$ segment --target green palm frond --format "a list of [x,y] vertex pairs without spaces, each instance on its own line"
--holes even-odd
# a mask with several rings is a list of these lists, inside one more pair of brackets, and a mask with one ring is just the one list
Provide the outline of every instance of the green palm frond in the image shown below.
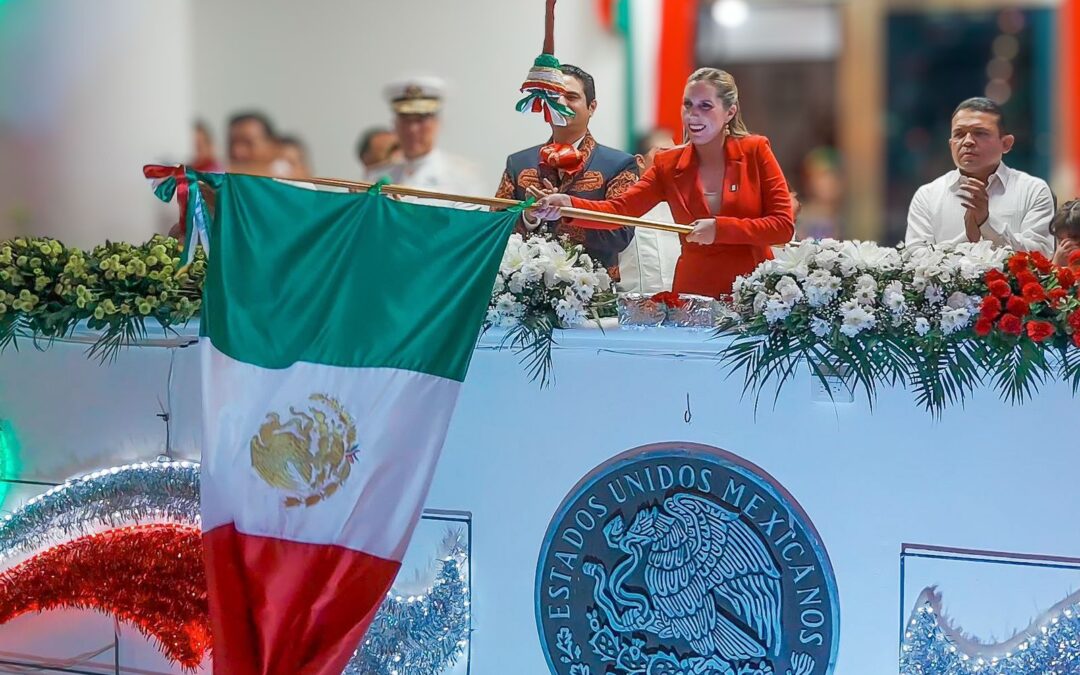
[[1062,381],[1070,383],[1073,395],[1080,391],[1080,348],[1070,344],[1062,347],[1060,353],[1059,375]]
[[946,406],[957,404],[963,405],[969,395],[982,383],[981,346],[977,341],[957,339],[934,339],[912,344],[909,348],[910,361],[909,384],[914,390],[917,404],[939,419]]
[[133,344],[145,338],[147,334],[145,323],[142,317],[131,317],[125,320],[109,324],[99,339],[86,350],[89,358],[97,358],[101,364],[114,362],[123,347]]
[[1019,405],[1030,399],[1038,389],[1053,373],[1053,369],[1047,357],[1047,353],[1042,346],[1028,340],[1021,340],[1014,344],[1002,347],[991,354],[987,364],[995,387],[1003,398],[1014,405]]
[[545,388],[554,383],[553,361],[552,351],[556,344],[554,336],[557,320],[553,313],[528,315],[508,329],[499,346],[507,347],[519,357],[519,361],[525,368],[532,382],[539,380],[541,388]]

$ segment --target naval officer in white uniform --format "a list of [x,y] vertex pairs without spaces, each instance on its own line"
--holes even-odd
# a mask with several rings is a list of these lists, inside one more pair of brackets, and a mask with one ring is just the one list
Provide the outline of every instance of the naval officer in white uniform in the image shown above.
[[[471,163],[443,152],[437,146],[441,112],[445,87],[441,80],[431,77],[416,77],[386,86],[385,95],[395,115],[395,128],[398,135],[403,159],[395,163],[376,167],[365,176],[370,183],[386,176],[392,184],[453,194],[476,196],[486,194],[478,177],[478,173]],[[404,201],[441,206],[453,206],[466,209],[481,209],[477,205],[406,197]]]

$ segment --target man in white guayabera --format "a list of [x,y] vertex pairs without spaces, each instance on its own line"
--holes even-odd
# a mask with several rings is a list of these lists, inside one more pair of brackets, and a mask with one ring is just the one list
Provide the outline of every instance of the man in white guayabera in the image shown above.
[[1048,229],[1054,214],[1054,202],[1050,188],[1044,180],[1007,166],[1002,157],[1012,149],[1016,138],[1008,133],[1003,112],[999,105],[987,98],[970,98],[959,105],[952,116],[950,146],[956,169],[919,188],[909,207],[906,243],[909,248],[987,240],[998,246],[1007,246],[1018,251],[1039,251],[1049,256],[1053,254],[1054,240]]

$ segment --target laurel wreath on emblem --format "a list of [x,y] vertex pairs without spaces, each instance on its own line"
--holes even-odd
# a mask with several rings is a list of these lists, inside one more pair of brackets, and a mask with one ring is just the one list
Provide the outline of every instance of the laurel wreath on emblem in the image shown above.
[[327,395],[315,393],[309,397],[310,404],[305,410],[289,407],[290,418],[283,421],[276,412],[269,413],[250,443],[252,466],[260,477],[271,486],[287,493],[284,502],[285,507],[312,506],[331,497],[349,477],[358,449],[356,442],[357,433],[354,421],[337,400]]
[[[646,649],[646,641],[635,637],[628,638],[612,630],[594,608],[587,613],[590,627],[588,647],[603,663],[610,664],[602,675],[775,675],[773,664],[766,659],[729,662],[717,656],[680,658],[674,651]],[[568,675],[594,675],[590,666],[580,661],[582,650],[576,643],[569,628],[563,626],[556,637],[556,649],[561,652],[560,661],[570,667]],[[791,666],[784,675],[811,675],[815,664],[814,658],[804,653],[794,653],[791,659]]]

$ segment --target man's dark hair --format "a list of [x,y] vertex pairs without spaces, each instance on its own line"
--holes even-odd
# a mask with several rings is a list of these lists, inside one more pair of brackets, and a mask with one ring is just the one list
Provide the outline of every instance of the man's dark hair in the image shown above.
[[578,79],[582,84],[585,96],[586,105],[591,105],[595,99],[595,83],[593,77],[588,73],[582,69],[576,66],[568,64],[562,64],[560,69],[564,74]]
[[273,125],[268,116],[260,112],[254,111],[246,111],[233,115],[229,120],[228,127],[231,128],[236,125],[250,121],[258,123],[263,129],[267,137],[273,140],[277,140],[277,135]]
[[390,129],[383,127],[372,127],[363,132],[357,142],[356,149],[356,157],[359,159],[368,152],[375,137],[384,134],[389,134],[393,133]]
[[305,158],[307,158],[307,148],[305,144],[298,136],[292,135],[282,135],[277,138],[277,142],[281,145],[291,145],[297,147]]
[[636,146],[635,153],[642,156],[646,155],[652,148],[652,144],[653,132],[641,134],[636,138]]
[[212,135],[208,126],[204,120],[200,119],[196,119],[193,124],[193,129],[197,132],[201,132],[207,136],[208,138],[212,138]]
[[995,115],[998,119],[999,132],[1003,135],[1007,133],[1007,129],[1005,115],[1003,110],[999,104],[988,98],[982,97],[974,97],[961,102],[954,111],[952,117],[954,118],[960,111],[969,111],[980,112]]

